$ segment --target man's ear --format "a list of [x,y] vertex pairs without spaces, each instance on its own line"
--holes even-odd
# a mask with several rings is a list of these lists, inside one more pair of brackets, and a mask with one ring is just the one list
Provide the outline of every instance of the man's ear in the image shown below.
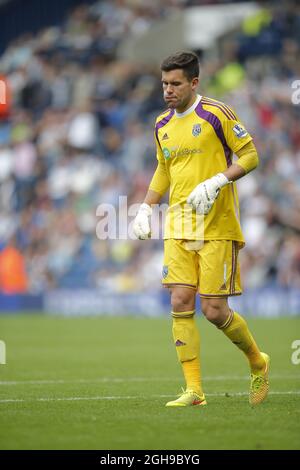
[[200,78],[196,77],[194,79],[193,77],[191,84],[192,86],[192,90],[195,91],[199,83],[199,79]]

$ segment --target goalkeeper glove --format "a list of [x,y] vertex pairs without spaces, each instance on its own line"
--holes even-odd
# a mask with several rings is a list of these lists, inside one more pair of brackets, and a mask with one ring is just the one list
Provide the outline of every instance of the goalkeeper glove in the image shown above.
[[152,209],[148,204],[144,203],[140,206],[140,207],[138,212],[135,218],[133,226],[133,231],[136,237],[141,240],[144,240],[151,237],[151,230],[150,225],[149,218],[152,214]]
[[191,205],[192,207],[198,214],[207,215],[210,211],[215,201],[219,194],[221,188],[229,183],[229,181],[226,176],[222,173],[218,173],[218,174],[209,179],[208,179],[196,186],[196,187],[190,194],[187,199],[187,203]]

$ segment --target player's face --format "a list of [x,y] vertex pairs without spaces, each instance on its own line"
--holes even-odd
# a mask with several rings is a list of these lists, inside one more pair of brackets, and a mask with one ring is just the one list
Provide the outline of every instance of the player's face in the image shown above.
[[167,104],[169,108],[176,108],[179,112],[183,112],[191,106],[194,100],[195,93],[198,83],[198,78],[193,78],[191,82],[188,78],[187,78],[182,69],[177,69],[166,72],[162,70],[162,79],[164,99]]

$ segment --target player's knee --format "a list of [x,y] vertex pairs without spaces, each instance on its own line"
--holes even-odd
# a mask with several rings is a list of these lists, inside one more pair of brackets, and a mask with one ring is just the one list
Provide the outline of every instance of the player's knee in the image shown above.
[[195,295],[194,290],[190,289],[176,290],[176,289],[172,292],[171,296],[171,300],[172,310],[176,312],[182,312],[194,310],[195,304]]
[[201,299],[201,309],[207,319],[208,320],[212,323],[218,326],[224,323],[224,319],[226,316],[227,306],[225,306],[218,300],[220,299]]

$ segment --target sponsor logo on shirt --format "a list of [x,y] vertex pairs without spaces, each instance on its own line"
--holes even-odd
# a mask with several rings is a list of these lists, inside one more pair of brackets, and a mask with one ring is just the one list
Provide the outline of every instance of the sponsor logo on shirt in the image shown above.
[[164,156],[167,161],[169,158],[182,157],[186,157],[194,155],[203,153],[203,151],[199,148],[194,148],[184,147],[186,148],[172,147],[171,147],[170,151],[168,148],[164,147],[162,150]]
[[169,149],[165,147],[165,148],[162,149],[163,154],[166,160],[167,160],[169,159],[171,155]]

